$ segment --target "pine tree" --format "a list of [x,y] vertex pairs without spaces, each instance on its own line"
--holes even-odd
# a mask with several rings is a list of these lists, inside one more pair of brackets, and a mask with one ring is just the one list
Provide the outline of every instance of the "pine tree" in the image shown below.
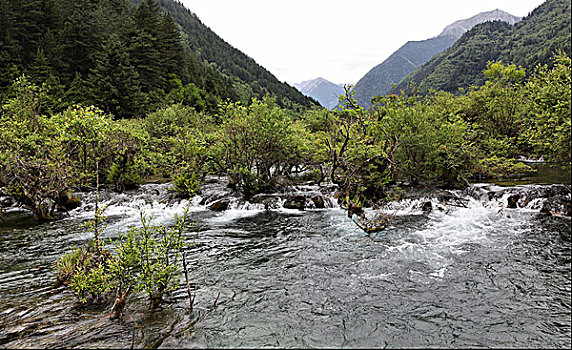
[[62,48],[62,60],[64,72],[62,72],[68,80],[73,79],[76,72],[83,76],[87,76],[94,65],[94,56],[98,52],[105,37],[105,13],[101,13],[104,9],[95,2],[88,0],[78,0],[69,5],[71,7],[64,9],[68,14],[63,15],[67,17],[64,25],[59,34],[59,38]]
[[143,109],[144,97],[140,89],[139,77],[135,68],[131,65],[126,48],[117,35],[112,35],[105,44],[100,52],[96,55],[96,64],[88,79],[88,84],[95,104],[100,107],[118,117],[126,117],[137,116],[143,113]]
[[161,15],[160,29],[157,43],[161,59],[161,65],[164,75],[174,74],[180,76],[184,82],[188,82],[188,73],[186,72],[185,57],[185,53],[179,29],[177,25],[169,14]]
[[150,0],[141,4],[135,12],[128,36],[130,38],[129,43],[129,52],[132,64],[135,66],[140,77],[142,90],[147,93],[165,87],[167,78],[163,75],[161,54],[158,47],[158,41],[159,13],[155,2]]

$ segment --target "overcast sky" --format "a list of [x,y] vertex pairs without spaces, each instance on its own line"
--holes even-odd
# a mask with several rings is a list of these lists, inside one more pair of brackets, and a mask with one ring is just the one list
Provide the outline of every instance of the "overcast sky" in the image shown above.
[[546,0],[344,0],[179,0],[225,41],[249,56],[272,73],[280,80],[291,84],[322,77],[335,83],[354,84],[371,69],[382,62],[407,41],[428,39],[440,34],[444,27],[458,20],[471,17],[481,12],[499,9],[516,16],[526,16]]

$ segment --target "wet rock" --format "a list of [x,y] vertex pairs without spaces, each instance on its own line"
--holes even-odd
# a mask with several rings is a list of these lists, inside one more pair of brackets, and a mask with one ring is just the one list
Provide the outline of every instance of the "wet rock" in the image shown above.
[[228,199],[221,199],[223,200],[218,200],[210,205],[209,208],[210,210],[219,212],[227,210],[230,204],[230,200]]
[[543,205],[540,211],[541,214],[552,215],[551,210],[552,212],[552,206],[547,200]]
[[6,197],[0,197],[0,207],[4,207],[5,208],[14,206],[16,204],[13,198],[8,196],[4,196]]
[[320,195],[318,195],[311,198],[311,199],[317,209],[321,209],[325,208],[325,203],[324,198]]
[[442,202],[444,202],[453,199],[457,199],[457,196],[456,196],[452,193],[448,191],[441,191],[437,193],[437,199]]
[[58,203],[58,204],[62,206],[67,211],[75,209],[81,206],[81,200],[76,196],[74,196],[69,193],[63,193],[59,196]]
[[519,194],[514,194],[516,195],[512,195],[507,198],[507,207],[513,209],[517,208],[517,204],[521,197]]
[[360,216],[365,213],[364,212],[363,208],[354,204],[354,203],[350,201],[348,204],[348,206],[347,213],[349,218],[352,218],[354,214],[358,216]]
[[432,203],[429,201],[425,201],[421,206],[421,210],[422,210],[424,214],[429,214],[433,209]]
[[256,203],[263,204],[266,211],[267,210],[272,209],[276,209],[279,207],[278,203],[281,199],[279,197],[275,195],[263,194],[257,194],[250,199],[250,202],[256,204]]
[[306,197],[302,195],[293,195],[287,197],[283,207],[289,209],[293,209],[304,210],[306,201]]

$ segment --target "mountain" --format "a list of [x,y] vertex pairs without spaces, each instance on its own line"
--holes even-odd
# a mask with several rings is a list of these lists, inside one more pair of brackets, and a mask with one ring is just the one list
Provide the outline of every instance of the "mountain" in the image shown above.
[[476,25],[484,22],[498,20],[513,24],[518,22],[521,18],[512,15],[498,9],[493,11],[485,12],[480,13],[470,18],[457,21],[446,27],[439,36],[421,41],[409,41],[380,64],[368,72],[354,87],[356,99],[361,106],[368,107],[372,98],[378,95],[383,95],[389,92],[394,84],[398,84],[404,77],[429,60],[435,55],[449,48],[467,31]]
[[[248,100],[252,97],[262,98],[267,93],[277,98],[278,103],[284,107],[292,107],[301,106],[305,108],[315,106],[317,102],[301,94],[298,90],[284,82],[280,82],[276,77],[245,54],[229,44],[203,23],[192,11],[176,0],[156,0],[162,11],[169,13],[180,26],[186,36],[186,40],[192,49],[199,54],[202,59],[233,80],[235,89],[240,96],[242,100]],[[133,5],[138,6],[143,0],[129,0]]]
[[249,102],[253,97],[260,98],[270,94],[283,107],[299,111],[318,105],[317,101],[305,96],[293,87],[278,81],[273,75],[250,58],[228,44],[200,22],[198,18],[181,4],[173,0],[28,0],[24,1],[0,0],[0,104],[10,97],[12,83],[24,74],[26,81],[38,86],[48,84],[50,100],[43,104],[43,112],[59,112],[74,104],[93,105],[118,118],[129,118],[145,115],[166,104],[181,103],[200,112],[215,113],[222,102],[229,100]]
[[412,83],[420,94],[426,93],[432,89],[448,91],[455,93],[461,88],[466,89],[472,86],[479,86],[484,83],[485,77],[482,72],[486,67],[487,61],[502,61],[506,64],[513,64],[524,67],[527,73],[532,73],[538,64],[551,64],[553,55],[559,50],[563,50],[569,57],[571,53],[571,5],[570,0],[547,0],[533,11],[525,18],[513,26],[507,23],[497,21],[479,24],[463,35],[453,46],[437,55],[403,79],[392,92],[409,91]]
[[484,12],[480,13],[470,18],[462,20],[457,21],[449,25],[443,30],[439,36],[443,36],[450,35],[459,38],[466,32],[468,31],[476,25],[484,22],[497,20],[508,23],[513,25],[519,22],[523,18],[515,16],[508,13],[498,9],[492,11]]
[[344,89],[343,85],[335,84],[321,77],[303,82],[298,84],[294,84],[295,89],[296,88],[303,94],[311,97],[318,101],[323,106],[329,109],[334,108],[338,103],[338,99],[339,95],[344,94]]

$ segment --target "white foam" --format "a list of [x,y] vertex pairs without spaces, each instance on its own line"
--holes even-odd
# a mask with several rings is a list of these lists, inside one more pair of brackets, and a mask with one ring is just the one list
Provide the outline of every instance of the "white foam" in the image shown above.
[[253,217],[265,211],[262,209],[230,209],[225,211],[214,217],[208,219],[207,222],[211,223],[220,224],[225,224],[236,220],[242,218]]

